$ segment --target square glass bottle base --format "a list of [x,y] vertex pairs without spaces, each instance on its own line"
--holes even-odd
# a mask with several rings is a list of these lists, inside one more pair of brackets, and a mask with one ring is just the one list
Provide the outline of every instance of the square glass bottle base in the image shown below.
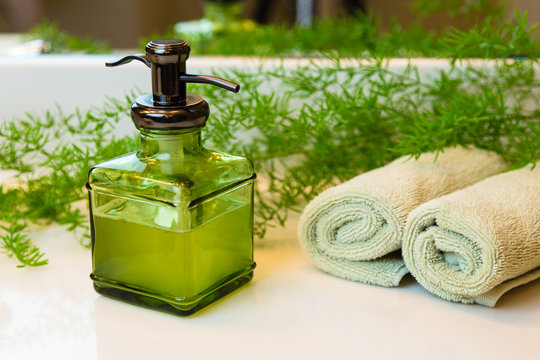
[[113,281],[91,274],[90,276],[94,283],[94,287],[95,291],[103,296],[146,308],[180,316],[189,316],[248,283],[252,279],[255,262],[251,267],[245,271],[233,275],[225,279],[221,282],[199,294],[190,298],[175,298],[164,295],[156,294],[125,284]]

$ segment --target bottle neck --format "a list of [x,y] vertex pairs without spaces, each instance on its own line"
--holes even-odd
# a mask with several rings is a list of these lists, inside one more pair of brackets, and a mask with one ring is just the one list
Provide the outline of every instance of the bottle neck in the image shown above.
[[154,157],[164,161],[170,160],[177,161],[182,159],[191,153],[196,152],[202,149],[201,138],[201,128],[193,128],[182,130],[155,130],[141,129],[141,146],[138,154],[142,157]]

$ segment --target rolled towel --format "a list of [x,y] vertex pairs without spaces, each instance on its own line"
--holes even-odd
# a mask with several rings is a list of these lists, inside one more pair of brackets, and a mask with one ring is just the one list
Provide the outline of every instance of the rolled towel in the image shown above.
[[342,184],[324,191],[307,205],[301,217],[299,225],[299,239],[304,249],[317,267],[328,273],[345,279],[384,286],[397,286],[404,275],[408,272],[399,253],[407,217],[411,211],[422,203],[462,188],[503,171],[505,167],[503,160],[494,153],[473,148],[456,147],[446,149],[436,157],[435,153],[425,153],[415,160],[407,156],[400,158],[381,168],[362,174]]
[[533,280],[540,277],[540,163],[532,170],[527,168],[504,173],[490,178],[464,189],[423,204],[411,213],[407,224],[402,251],[405,263],[419,283],[432,293],[448,300],[494,306],[501,295],[514,287]]

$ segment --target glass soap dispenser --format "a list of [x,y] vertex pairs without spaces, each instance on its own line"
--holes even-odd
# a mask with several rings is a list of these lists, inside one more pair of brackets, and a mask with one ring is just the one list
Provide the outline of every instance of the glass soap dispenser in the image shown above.
[[146,55],[130,55],[106,66],[118,66],[137,59],[151,68],[153,93],[139,97],[131,108],[131,117],[140,134],[141,143],[138,151],[118,157],[95,166],[90,170],[87,188],[89,192],[92,244],[92,279],[96,291],[102,295],[145,307],[179,315],[189,315],[236,289],[251,280],[255,264],[253,260],[253,188],[255,176],[252,163],[248,159],[208,150],[201,144],[201,131],[209,116],[209,104],[199,95],[186,92],[186,82],[212,84],[237,93],[239,85],[216,77],[186,74],[186,62],[191,49],[186,42],[178,40],[156,40],[146,44]]

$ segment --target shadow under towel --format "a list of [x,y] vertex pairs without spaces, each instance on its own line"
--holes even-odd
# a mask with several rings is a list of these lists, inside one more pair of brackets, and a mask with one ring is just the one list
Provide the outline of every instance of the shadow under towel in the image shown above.
[[384,286],[397,286],[402,278],[408,271],[398,251],[401,247],[404,229],[407,217],[412,210],[425,202],[465,187],[503,171],[505,167],[503,160],[495,153],[473,148],[458,147],[446,149],[437,156],[433,153],[424,153],[416,161],[407,156],[398,159],[385,166],[360,175],[342,184],[324,191],[307,205],[301,217],[298,232],[301,245],[317,267],[332,275],[349,280]]
[[446,300],[494,306],[500,297],[510,289],[540,277],[540,162],[532,171],[530,167],[501,174],[490,178],[464,189],[426,203],[411,213],[408,221],[402,250],[404,259],[412,274],[428,291]]

